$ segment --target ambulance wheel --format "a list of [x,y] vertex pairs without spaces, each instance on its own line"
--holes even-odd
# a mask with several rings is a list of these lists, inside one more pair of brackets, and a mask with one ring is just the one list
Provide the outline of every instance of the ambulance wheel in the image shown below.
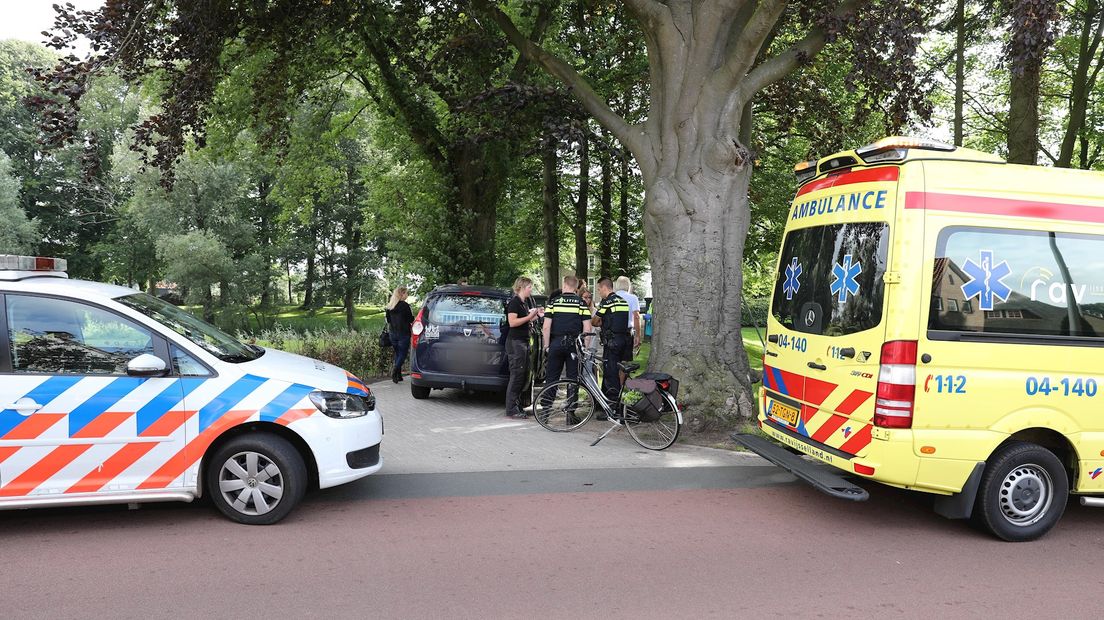
[[983,475],[974,511],[977,522],[992,534],[1006,541],[1017,542],[1034,540],[1046,534],[1057,522],[1063,514],[1068,497],[1069,489],[1066,471],[1060,460],[1050,451],[1038,445],[1024,442],[1011,442],[998,450],[991,458]]
[[419,400],[428,398],[430,396],[431,388],[423,386],[419,386],[411,384],[411,394],[414,399],[419,399]]
[[219,511],[229,518],[240,523],[254,525],[269,525],[278,522],[290,513],[304,495],[308,480],[306,466],[299,452],[285,439],[271,434],[249,434],[234,438],[219,448],[208,460],[205,475],[207,493]]

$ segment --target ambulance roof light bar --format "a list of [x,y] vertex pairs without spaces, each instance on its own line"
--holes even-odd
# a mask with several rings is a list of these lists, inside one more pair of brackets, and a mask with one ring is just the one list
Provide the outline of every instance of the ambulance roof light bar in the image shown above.
[[929,150],[947,152],[952,152],[957,148],[953,145],[929,139],[896,136],[891,136],[860,148],[854,152],[867,164],[903,160],[906,156],[909,149]]
[[60,272],[65,272],[67,269],[67,261],[64,259],[45,257],[10,255],[6,255],[0,254],[0,270],[27,271]]
[[794,172],[797,178],[798,183],[802,184],[817,175],[817,170],[818,160],[810,160],[798,163],[794,167]]

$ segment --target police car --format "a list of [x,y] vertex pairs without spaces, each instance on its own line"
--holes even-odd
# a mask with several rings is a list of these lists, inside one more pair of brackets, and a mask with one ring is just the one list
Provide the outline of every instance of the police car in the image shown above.
[[334,366],[300,356],[243,343],[167,302],[128,288],[67,278],[64,259],[0,255],[0,509],[61,505],[189,501],[206,494],[227,517],[246,524],[272,524],[287,516],[309,488],[327,488],[354,480],[379,471],[383,421],[370,390],[358,378]]

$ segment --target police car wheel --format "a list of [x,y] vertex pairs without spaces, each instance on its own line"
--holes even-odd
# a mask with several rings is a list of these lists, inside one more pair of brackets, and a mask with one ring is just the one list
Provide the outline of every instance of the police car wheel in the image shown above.
[[430,396],[431,388],[423,386],[412,385],[411,386],[411,394],[414,399],[425,399]]
[[975,515],[982,526],[997,537],[1007,541],[1017,542],[1034,540],[1044,535],[1057,523],[1065,509],[1069,490],[1067,474],[1061,462],[1052,452],[1038,445],[1024,442],[1012,442],[999,449],[991,458],[983,476],[975,508]]
[[307,482],[307,471],[302,458],[296,449],[284,439],[273,434],[240,435],[219,448],[208,460],[205,475],[208,495],[220,512],[234,521],[254,525],[267,525],[276,523],[289,514],[305,493]]

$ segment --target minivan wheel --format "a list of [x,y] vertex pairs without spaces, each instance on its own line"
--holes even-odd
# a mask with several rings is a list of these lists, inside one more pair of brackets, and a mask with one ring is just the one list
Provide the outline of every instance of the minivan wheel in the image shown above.
[[418,386],[411,383],[411,393],[414,399],[425,399],[429,397],[431,390],[431,388],[423,386]]
[[1064,466],[1052,452],[1038,445],[1024,442],[1010,442],[994,453],[986,468],[976,501],[975,514],[980,525],[996,536],[1007,541],[1017,542],[1034,540],[1046,534],[1057,522],[1064,512],[1069,492],[1068,478]]
[[208,459],[205,473],[206,491],[219,511],[234,521],[252,525],[271,525],[283,519],[298,503],[305,493],[308,476],[303,458],[289,442],[278,436],[267,434],[251,434],[237,437],[224,444]]

